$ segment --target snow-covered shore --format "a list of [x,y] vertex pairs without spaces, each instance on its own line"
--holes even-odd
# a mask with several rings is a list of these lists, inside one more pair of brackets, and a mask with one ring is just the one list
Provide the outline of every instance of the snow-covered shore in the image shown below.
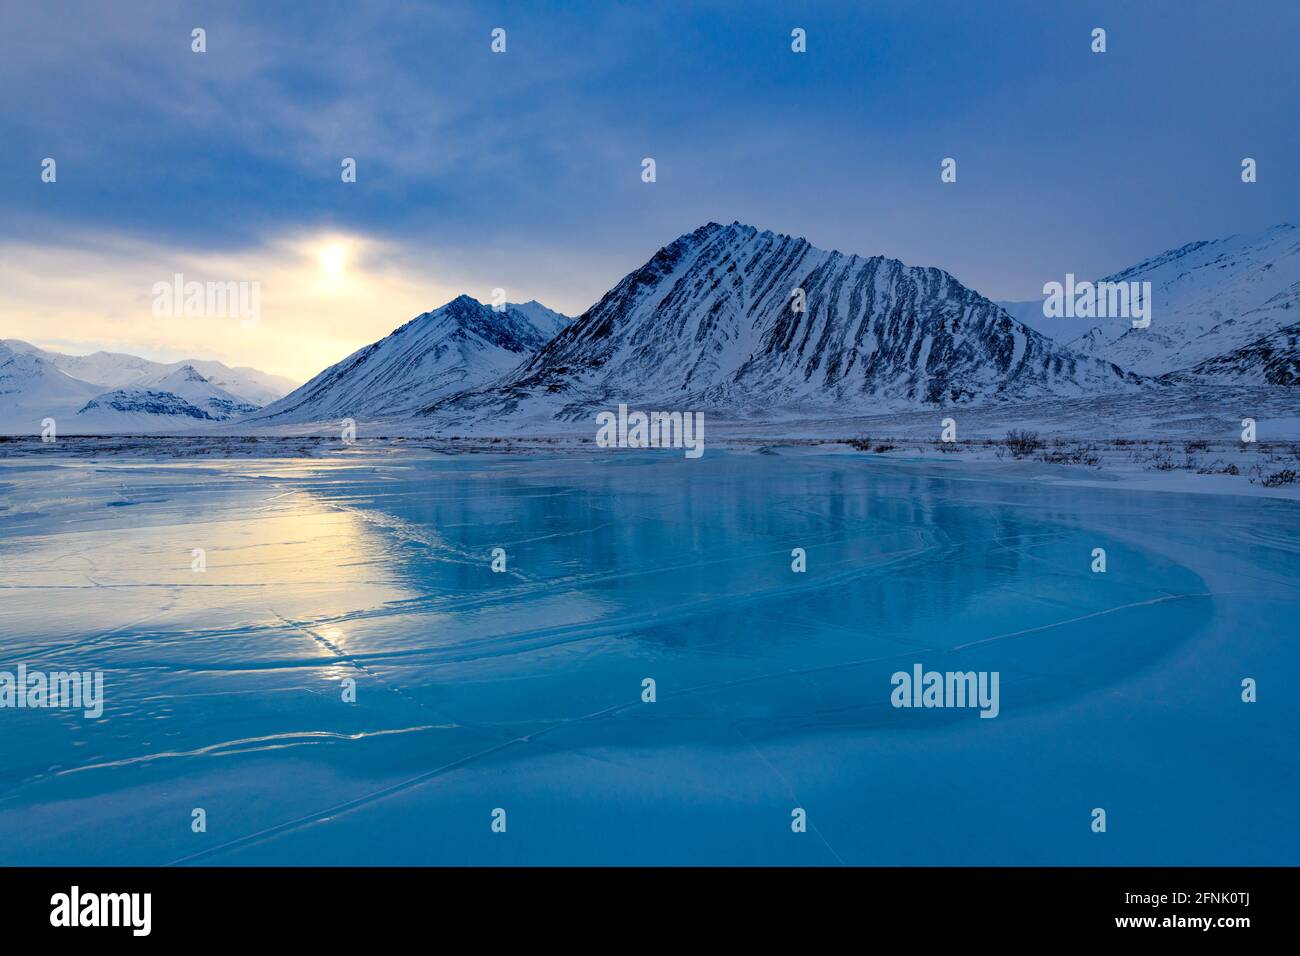
[[[880,463],[928,461],[957,477],[992,478],[1189,493],[1245,495],[1300,499],[1300,442],[1081,440],[1037,436],[1010,443],[1007,439],[974,439],[951,442],[871,436],[777,439],[725,434],[706,436],[706,450],[789,456],[852,456]],[[62,438],[52,444],[29,438],[0,438],[0,465],[8,458],[27,463],[39,458],[92,460],[101,463],[181,460],[407,458],[464,454],[587,456],[628,454],[632,449],[599,449],[590,435],[573,434],[529,437],[472,436],[358,438],[352,445],[327,436],[193,437],[155,436]],[[664,455],[681,453],[664,449]]]

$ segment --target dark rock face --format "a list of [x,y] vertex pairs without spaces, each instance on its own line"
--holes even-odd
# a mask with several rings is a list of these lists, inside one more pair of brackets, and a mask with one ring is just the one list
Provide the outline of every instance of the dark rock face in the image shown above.
[[79,410],[78,414],[103,409],[122,412],[185,417],[213,421],[218,419],[173,393],[143,389],[121,389],[106,393],[88,402]]

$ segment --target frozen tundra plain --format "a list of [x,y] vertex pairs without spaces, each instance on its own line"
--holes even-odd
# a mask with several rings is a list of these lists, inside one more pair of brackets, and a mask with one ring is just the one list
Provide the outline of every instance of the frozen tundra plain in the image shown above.
[[[1300,507],[1288,488],[1266,496],[1244,479],[1149,486],[1066,466],[855,452],[818,445],[716,446],[694,462],[673,451],[532,450],[526,454],[454,454],[389,443],[313,452],[314,457],[15,454],[0,457],[0,668],[103,670],[105,705],[99,720],[68,710],[7,710],[0,742],[0,862],[7,864],[506,864],[510,863],[961,864],[1294,864],[1300,860],[1297,607]],[[1000,672],[1000,713],[992,720],[971,709],[894,709],[889,675],[919,663],[927,669]],[[1258,702],[1241,701],[1245,677],[1258,681]],[[792,572],[791,549],[806,549],[807,571]],[[1092,809],[1106,809],[1107,832],[1092,832]],[[807,833],[791,831],[793,809],[807,811]],[[1107,550],[1107,573],[1090,570],[1096,547]],[[491,570],[492,549],[506,549],[506,571]],[[658,699],[642,702],[643,679],[654,678]],[[495,809],[506,810],[506,833],[491,830]],[[356,702],[342,700],[345,677],[356,681]],[[207,831],[190,826],[201,807]]]

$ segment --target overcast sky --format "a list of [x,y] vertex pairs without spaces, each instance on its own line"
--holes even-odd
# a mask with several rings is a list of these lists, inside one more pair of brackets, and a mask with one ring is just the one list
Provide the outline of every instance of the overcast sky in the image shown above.
[[[69,351],[120,350],[168,360],[191,356],[255,366],[301,379],[462,291],[487,301],[495,288],[576,314],[673,238],[712,219],[803,235],[818,246],[942,267],[990,298],[1033,298],[1051,278],[1103,275],[1171,247],[1300,219],[1300,99],[1296,53],[1300,7],[1294,0],[1215,2],[912,2],[667,4],[346,2],[4,4],[0,23],[0,335]],[[194,280],[260,282],[261,322],[153,316],[151,286],[179,272]],[[357,183],[340,182],[341,158],[357,159]],[[1259,182],[1241,183],[1240,161],[1256,158]],[[942,158],[957,159],[957,183],[940,183]],[[807,30],[807,54],[790,51],[792,28]],[[1107,29],[1107,53],[1092,54],[1090,31]],[[657,183],[641,182],[642,158],[656,159]],[[41,182],[43,158],[57,159],[57,182]],[[191,52],[193,28],[206,29],[207,53]],[[506,29],[506,53],[490,52],[494,27]]]

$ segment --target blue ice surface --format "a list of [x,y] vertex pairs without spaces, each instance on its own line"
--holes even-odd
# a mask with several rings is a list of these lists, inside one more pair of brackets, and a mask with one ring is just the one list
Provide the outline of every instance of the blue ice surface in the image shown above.
[[[711,450],[697,461],[670,452],[522,455],[359,454],[334,459],[0,462],[0,668],[103,670],[107,703],[98,721],[67,710],[0,709],[0,864],[1300,864],[1297,607],[1299,505],[1283,500],[1068,486],[964,466],[779,450],[774,455]],[[892,673],[924,669],[999,672],[1001,713],[891,707]],[[1258,703],[1240,700],[1244,677],[1258,680]],[[806,549],[807,572],[792,572],[792,548]],[[1096,547],[1107,550],[1107,573],[1091,572]],[[807,833],[792,832],[793,809],[807,811]],[[1107,832],[1092,832],[1093,808],[1107,811]],[[493,548],[506,550],[506,571],[491,570]],[[657,701],[642,702],[643,679],[656,681]],[[506,810],[506,832],[491,830],[495,808]],[[344,678],[356,680],[356,703],[343,701]],[[191,828],[195,808],[206,811],[206,832]]]

